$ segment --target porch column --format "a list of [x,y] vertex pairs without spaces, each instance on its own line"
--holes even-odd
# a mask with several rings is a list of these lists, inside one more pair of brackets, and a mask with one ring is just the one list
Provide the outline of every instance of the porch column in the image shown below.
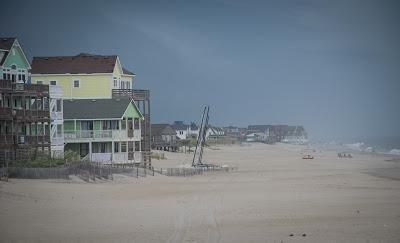
[[89,161],[92,161],[92,143],[90,140],[89,145]]
[[111,148],[112,148],[111,155],[111,164],[113,164],[114,160],[114,142],[112,139],[111,144],[112,145]]

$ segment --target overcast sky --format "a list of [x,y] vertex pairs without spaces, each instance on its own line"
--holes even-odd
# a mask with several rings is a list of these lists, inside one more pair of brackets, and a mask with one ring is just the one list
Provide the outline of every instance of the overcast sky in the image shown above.
[[0,19],[0,36],[17,36],[30,59],[33,56],[74,55],[83,52],[98,54],[118,54],[124,67],[136,73],[135,88],[151,89],[152,122],[171,122],[175,120],[200,121],[203,103],[211,106],[211,123],[218,125],[279,124],[303,124],[312,137],[367,136],[400,136],[400,1],[360,0],[327,1],[305,0],[279,1],[241,1],[237,0],[189,1],[110,1],[106,2],[72,1],[3,1]]

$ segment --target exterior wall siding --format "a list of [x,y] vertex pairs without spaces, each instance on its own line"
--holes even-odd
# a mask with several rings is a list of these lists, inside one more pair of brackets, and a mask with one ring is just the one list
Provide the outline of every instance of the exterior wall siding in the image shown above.
[[[57,81],[57,85],[62,86],[64,91],[64,99],[75,98],[111,98],[111,90],[112,74],[85,75],[50,75],[32,74],[32,83],[37,83],[37,81],[43,81],[43,84],[48,84],[53,80]],[[79,80],[79,87],[74,87],[74,80]]]

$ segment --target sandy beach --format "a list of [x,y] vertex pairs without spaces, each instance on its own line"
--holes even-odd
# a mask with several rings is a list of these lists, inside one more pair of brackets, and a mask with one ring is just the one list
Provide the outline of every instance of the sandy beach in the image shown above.
[[[52,242],[400,242],[400,160],[387,161],[392,157],[368,154],[354,154],[354,159],[339,159],[336,151],[324,151],[316,149],[314,160],[303,160],[301,153],[305,146],[280,144],[275,145],[257,144],[214,147],[205,151],[205,159],[211,163],[225,164],[238,167],[238,171],[213,173],[189,177],[169,177],[157,175],[139,179],[115,175],[115,181],[104,181],[93,183],[85,183],[78,180],[22,180],[12,179],[8,182],[0,182],[0,207],[1,241]],[[165,152],[166,160],[154,160],[153,165],[158,168],[176,167],[191,162],[192,155]]]

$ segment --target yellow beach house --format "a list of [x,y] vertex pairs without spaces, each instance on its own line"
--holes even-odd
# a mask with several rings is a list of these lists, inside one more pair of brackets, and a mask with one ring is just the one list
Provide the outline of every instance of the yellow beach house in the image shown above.
[[81,53],[75,56],[33,57],[32,66],[32,83],[41,84],[58,85],[63,87],[65,99],[103,99],[112,98],[112,89],[132,89],[135,74],[122,67],[118,56],[114,55],[105,56],[103,55],[94,55],[85,53]]

